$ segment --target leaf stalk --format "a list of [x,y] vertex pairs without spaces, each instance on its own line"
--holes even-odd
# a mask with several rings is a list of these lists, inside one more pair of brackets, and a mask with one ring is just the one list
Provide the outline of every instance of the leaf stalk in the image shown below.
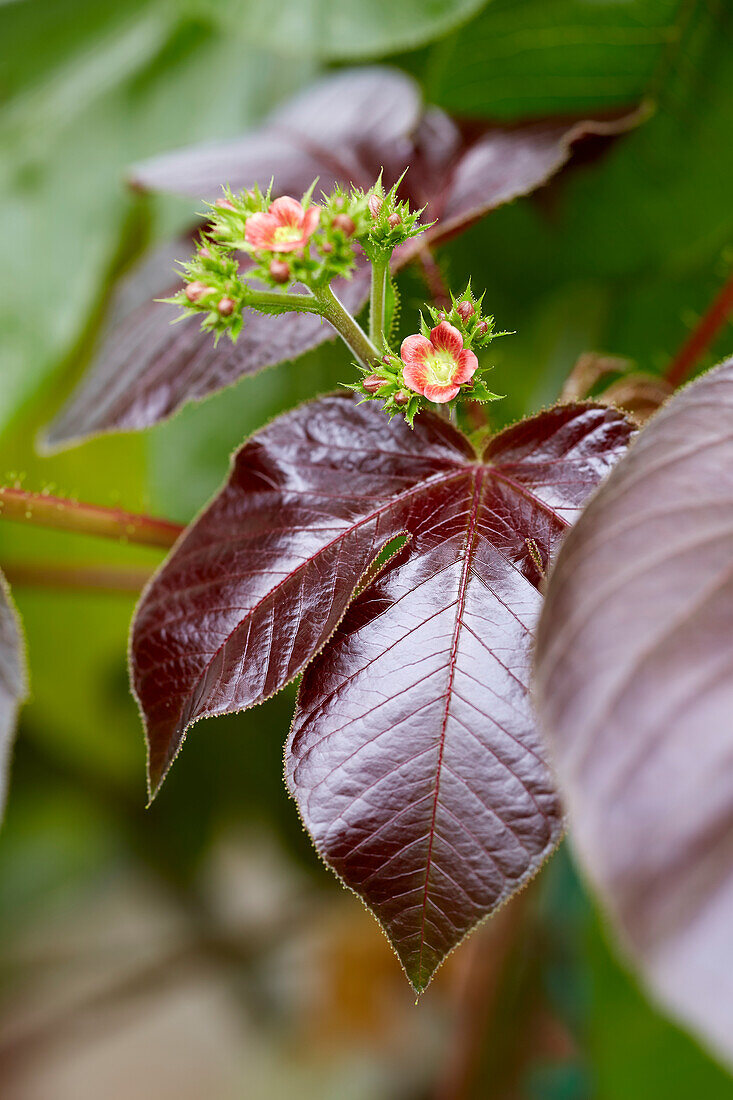
[[0,518],[30,523],[39,526],[93,535],[143,545],[170,548],[183,530],[182,526],[167,520],[112,508],[84,503],[43,493],[36,493],[14,488],[0,488]]

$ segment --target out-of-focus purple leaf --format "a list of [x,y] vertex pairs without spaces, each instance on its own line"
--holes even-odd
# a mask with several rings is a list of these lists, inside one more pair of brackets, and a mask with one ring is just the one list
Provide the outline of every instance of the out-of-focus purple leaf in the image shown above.
[[733,358],[675,396],[653,420],[592,501],[561,550],[551,577],[537,642],[536,696],[541,722],[550,737],[561,791],[568,805],[572,840],[583,867],[604,901],[623,942],[656,997],[729,1060],[733,1059],[733,756]]
[[415,81],[397,70],[377,66],[344,71],[320,80],[275,111],[261,128],[232,141],[188,148],[146,161],[132,169],[129,177],[133,186],[146,190],[168,192],[211,200],[220,195],[223,184],[237,191],[258,183],[264,188],[273,177],[275,193],[300,195],[318,175],[318,190],[330,191],[336,181],[351,181],[365,189],[373,184],[381,166],[380,154],[391,153],[395,142],[406,154],[410,149],[409,137],[419,121],[422,110],[421,94]]
[[[424,219],[437,222],[423,236],[407,242],[392,258],[395,271],[427,245],[437,244],[497,206],[529,192],[546,182],[570,157],[573,144],[588,134],[615,135],[639,121],[639,112],[612,121],[552,122],[508,129],[494,128],[469,137],[440,109],[423,110],[416,84],[402,73],[386,68],[353,69],[326,78],[279,109],[262,128],[240,139],[209,149],[200,146],[159,157],[138,167],[132,175],[136,186],[214,198],[225,182],[238,189],[274,179],[275,193],[301,194],[318,175],[320,188],[329,190],[336,181],[368,188],[382,170],[389,186],[409,167],[401,192],[416,208],[427,207]],[[171,307],[146,304],[109,328],[89,374],[47,433],[45,444],[56,447],[103,431],[144,428],[169,416],[188,401],[201,399],[268,365],[300,355],[333,334],[329,327],[311,316],[248,317],[235,348],[223,340],[215,349],[211,334],[201,334],[194,320],[170,328]],[[367,298],[366,276],[362,268],[351,285],[343,284],[338,293],[352,310],[359,310]],[[161,271],[157,298],[171,293],[170,264]]]
[[[464,436],[434,414],[420,414],[412,431],[400,417],[388,422],[379,408],[342,395],[320,399],[276,420],[243,446],[224,489],[187,532],[144,594],[136,613],[131,648],[134,685],[147,725],[151,787],[157,789],[192,723],[202,717],[242,710],[274,694],[325,648],[306,673],[288,753],[287,780],[322,856],[380,919],[416,990],[423,989],[444,957],[476,923],[502,903],[534,873],[558,841],[561,825],[552,781],[533,722],[527,694],[531,637],[541,601],[539,559],[546,563],[589,493],[623,452],[632,430],[621,413],[592,405],[558,406],[499,434],[477,455]],[[404,533],[408,542],[350,606],[355,591],[386,544]]]
[[[103,342],[102,357],[81,384],[70,403],[48,429],[42,445],[52,448],[110,430],[135,430],[152,425],[171,416],[186,402],[198,400],[229,386],[242,377],[278,363],[298,357],[337,335],[328,323],[314,315],[293,313],[274,317],[246,309],[244,328],[236,344],[224,338],[216,345],[210,333],[201,331],[197,317],[188,318],[171,325],[174,315],[169,305],[150,299],[131,313],[123,313],[125,301],[121,299],[121,306]],[[368,298],[370,271],[362,262],[351,280],[334,282],[334,290],[348,309],[357,314]],[[172,264],[167,246],[158,257],[144,261],[149,271],[152,264],[157,264],[161,278],[170,278]],[[133,271],[124,282],[122,296],[134,299],[137,273]],[[169,296],[178,287],[167,284],[154,298]],[[188,245],[184,240],[178,255],[185,258]]]
[[4,806],[6,796],[9,761],[18,712],[27,694],[27,676],[22,632],[17,614],[11,600],[7,584],[4,578],[0,573],[0,813]]
[[427,242],[434,243],[454,234],[498,206],[530,193],[545,183],[566,164],[572,154],[574,145],[588,137],[613,137],[637,125],[646,115],[641,108],[613,119],[551,121],[520,126],[510,129],[492,128],[464,147],[451,172],[449,184],[440,196],[432,198],[430,219],[438,218],[438,224],[428,231]]

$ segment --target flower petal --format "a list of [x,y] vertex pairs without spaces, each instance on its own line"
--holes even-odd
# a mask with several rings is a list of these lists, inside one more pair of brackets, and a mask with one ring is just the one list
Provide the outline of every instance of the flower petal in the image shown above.
[[456,328],[446,321],[444,321],[431,330],[431,342],[436,349],[447,351],[457,359],[463,349],[463,341],[460,333]]
[[304,236],[300,236],[296,240],[290,241],[281,241],[276,243],[271,246],[271,250],[278,253],[284,253],[298,251],[302,251],[307,240]]
[[478,360],[475,354],[468,349],[464,349],[459,355],[457,360],[458,366],[452,377],[453,383],[464,383],[470,380],[473,376],[478,367]]
[[429,400],[436,403],[446,403],[452,400],[459,393],[460,387],[452,383],[440,384],[431,383],[424,386],[423,391],[423,395]]
[[296,226],[300,228],[304,219],[304,211],[301,203],[289,196],[282,196],[271,203],[268,209],[268,213],[276,218],[278,225]]
[[319,222],[320,214],[320,208],[316,205],[312,205],[305,212],[303,224],[303,240],[306,241],[312,234],[315,230]]
[[404,339],[401,345],[400,352],[401,360],[407,365],[416,366],[424,366],[427,355],[433,355],[435,349],[428,339],[421,335],[413,335]]
[[247,219],[245,229],[245,241],[253,247],[260,249],[271,249],[275,231],[278,227],[278,220],[269,213],[254,213]]
[[425,363],[414,362],[404,365],[403,374],[403,378],[406,384],[410,389],[419,394],[423,393],[426,378],[427,368]]

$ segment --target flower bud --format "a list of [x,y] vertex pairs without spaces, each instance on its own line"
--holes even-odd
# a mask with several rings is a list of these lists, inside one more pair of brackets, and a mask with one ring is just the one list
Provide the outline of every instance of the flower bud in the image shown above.
[[203,296],[209,293],[211,288],[201,281],[194,281],[187,285],[185,292],[187,298],[189,302],[194,303],[198,302]]
[[329,254],[333,252],[333,245],[328,241],[323,241],[320,245],[320,251],[324,254]]
[[354,221],[349,215],[342,213],[335,215],[333,222],[334,228],[339,229],[347,236],[351,236],[354,232],[356,227]]
[[394,404],[399,407],[403,407],[408,404],[411,395],[408,391],[401,389],[394,394],[393,398]]
[[290,266],[286,261],[275,259],[271,261],[269,268],[269,273],[271,277],[276,283],[283,284],[289,282],[291,275]]
[[382,362],[386,364],[390,364],[392,360],[391,356],[387,354],[385,354],[382,358]]
[[376,194],[372,194],[368,200],[368,207],[372,215],[372,217],[376,219],[379,215],[383,204],[383,199]]
[[208,248],[204,246],[199,249],[199,256],[206,259],[211,259],[211,254]]
[[477,327],[477,332],[480,336],[484,336],[489,330],[488,322],[482,320]]
[[377,374],[370,374],[362,379],[362,385],[365,391],[370,394],[374,394],[385,384],[386,380],[385,378]]
[[218,302],[217,309],[220,315],[224,317],[230,316],[233,312],[236,304],[232,298],[228,297],[224,297]]
[[219,208],[226,209],[236,212],[236,208],[233,203],[229,200],[225,198],[220,198],[215,201],[215,206]]
[[401,223],[401,219],[397,213],[394,213],[389,216],[388,221],[389,226],[393,229],[397,227]]
[[463,300],[458,303],[456,309],[458,314],[463,322],[466,323],[475,312],[475,309],[471,302],[467,300]]

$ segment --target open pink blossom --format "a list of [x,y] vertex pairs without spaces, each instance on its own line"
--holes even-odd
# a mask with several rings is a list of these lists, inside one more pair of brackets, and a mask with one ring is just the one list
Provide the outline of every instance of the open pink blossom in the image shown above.
[[247,219],[245,230],[245,239],[253,248],[275,252],[289,252],[302,250],[318,224],[320,213],[319,207],[314,205],[305,210],[300,202],[288,196],[282,196],[269,205],[268,213],[255,213]]
[[447,403],[459,393],[460,385],[470,380],[478,367],[478,360],[473,352],[463,347],[463,341],[459,330],[444,320],[431,331],[430,340],[421,335],[408,336],[402,343],[400,353],[404,365],[403,377],[409,388],[436,403]]

